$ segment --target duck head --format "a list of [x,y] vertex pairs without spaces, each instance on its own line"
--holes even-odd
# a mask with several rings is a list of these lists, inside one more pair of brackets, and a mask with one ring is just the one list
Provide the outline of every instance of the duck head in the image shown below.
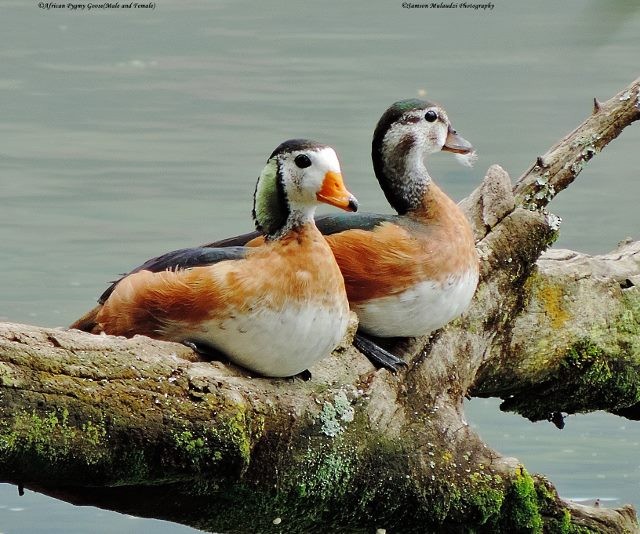
[[254,195],[253,217],[258,230],[265,234],[267,238],[276,238],[283,235],[292,229],[313,220],[316,207],[320,202],[338,207],[346,211],[357,211],[357,200],[346,188],[343,181],[339,162],[335,151],[329,146],[308,140],[300,139],[292,139],[284,142],[277,147],[269,158],[258,180]]
[[474,153],[473,146],[456,132],[452,126],[445,110],[440,105],[424,100],[410,99],[396,102],[384,112],[375,129],[372,144],[372,158],[375,174],[388,201],[399,214],[404,214],[419,207],[431,179],[424,164],[425,155],[441,151],[448,151],[457,155],[469,157]]

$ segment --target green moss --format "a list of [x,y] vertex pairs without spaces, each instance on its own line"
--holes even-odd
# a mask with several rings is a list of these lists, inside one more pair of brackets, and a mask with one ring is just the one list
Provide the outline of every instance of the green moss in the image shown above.
[[105,439],[107,432],[103,422],[96,424],[91,421],[88,421],[81,426],[82,433],[87,442],[95,447],[102,445]]
[[496,479],[489,474],[475,473],[470,476],[469,483],[469,489],[466,499],[468,502],[468,508],[473,516],[469,519],[472,519],[480,525],[493,524],[498,518],[504,502],[505,494],[501,479]]
[[[207,442],[205,437],[195,437],[191,431],[187,430],[180,431],[182,432],[174,431],[172,434],[176,448],[179,452],[188,458],[193,465],[199,465],[205,458],[207,454]],[[219,455],[219,451],[215,451]]]
[[[222,522],[208,527],[220,531],[233,530],[233,525],[242,524],[242,516],[250,515],[257,518],[252,527],[255,531],[273,531],[271,519],[278,517],[282,519],[277,532],[362,532],[377,528],[393,528],[402,525],[404,518],[412,516],[419,509],[415,500],[415,481],[411,478],[407,464],[408,452],[403,441],[372,437],[365,417],[355,411],[353,417],[338,435],[329,437],[321,431],[323,423],[319,418],[310,420],[295,442],[280,443],[277,435],[268,435],[253,452],[254,457],[245,477],[247,484],[233,485],[232,494],[225,487],[223,499],[230,501]],[[341,406],[332,399],[331,404],[339,406],[341,413],[350,413],[351,401]],[[288,452],[282,456],[277,452],[283,449],[300,451],[292,459]],[[408,496],[406,502],[396,499],[399,494]],[[238,510],[238,497],[246,508]],[[281,463],[284,456],[286,463]]]
[[633,358],[637,361],[640,360],[640,291],[629,291],[624,292],[622,300],[623,310],[614,326],[620,338],[620,347],[629,357]]
[[[453,452],[446,453],[434,465],[433,477],[414,476],[409,458],[414,457],[412,442],[406,438],[390,439],[372,435],[366,419],[356,410],[354,418],[339,435],[329,437],[319,431],[323,423],[319,419],[313,422],[313,431],[300,437],[308,446],[292,443],[287,446],[305,452],[286,465],[278,465],[271,500],[263,494],[252,493],[253,506],[265,507],[265,517],[282,517],[281,532],[370,532],[378,528],[400,532],[427,531],[468,532],[467,525],[474,525],[484,532],[489,532],[500,516],[505,494],[505,481],[490,474],[460,472]],[[248,478],[264,479],[264,474],[249,468]],[[230,523],[214,525],[214,529],[225,531],[233,522],[229,517]],[[276,443],[270,443],[263,451],[274,451],[281,447]],[[255,525],[256,530],[269,530],[270,524]],[[445,525],[453,525],[455,530],[443,530]],[[263,516],[253,512],[252,516]],[[264,459],[253,460],[262,463]]]
[[[111,479],[114,484],[150,483],[158,480],[158,473],[149,472],[149,466],[158,462],[147,455],[162,454],[166,462],[162,473],[169,481],[173,472],[183,481],[186,474],[193,474],[182,490],[198,504],[199,527],[217,531],[236,531],[250,516],[253,530],[263,532],[369,532],[381,527],[393,532],[414,532],[542,533],[542,517],[552,514],[558,496],[541,485],[536,486],[531,476],[522,468],[510,480],[479,471],[467,474],[460,462],[470,462],[471,453],[458,458],[452,450],[434,457],[434,476],[415,475],[412,469],[414,446],[407,437],[392,439],[372,435],[365,417],[357,413],[339,436],[329,437],[319,432],[319,420],[310,421],[294,442],[280,443],[277,436],[265,434],[261,419],[248,419],[241,410],[225,419],[219,413],[215,426],[205,423],[169,430],[165,444],[156,451],[135,447],[119,452],[117,459],[104,455],[102,468],[122,475]],[[77,427],[72,425],[67,411],[40,413],[18,414],[14,423],[24,427],[0,433],[0,451],[3,461],[9,461],[12,454],[26,454],[60,464],[67,454],[79,454],[78,440],[109,450],[105,425],[99,421],[88,421]],[[568,513],[551,516],[545,526],[549,532],[579,534]],[[283,447],[301,452],[292,460],[290,454],[279,454]],[[276,530],[272,521],[281,518]]]
[[[510,480],[479,472],[460,476],[454,472],[449,480],[437,475],[434,480],[414,479],[406,462],[409,452],[400,441],[382,441],[372,449],[360,449],[346,432],[335,438],[322,437],[322,445],[314,443],[305,454],[292,464],[278,471],[278,482],[269,487],[244,481],[228,486],[215,488],[215,494],[207,500],[211,507],[204,516],[211,520],[198,526],[217,531],[240,531],[249,516],[254,531],[288,533],[300,532],[317,533],[323,532],[367,533],[381,527],[392,532],[431,532],[491,534],[540,533],[587,534],[581,528],[572,524],[570,512],[558,504],[557,494],[522,469],[518,469]],[[280,520],[275,530],[272,520],[276,517]],[[407,475],[401,475],[405,466]]]
[[545,523],[545,532],[548,532],[552,534],[599,534],[599,532],[582,526],[576,525],[571,522],[571,514],[569,510],[565,509],[559,519],[554,518],[549,520]]
[[579,371],[582,381],[594,386],[605,384],[612,378],[613,374],[603,350],[588,339],[582,339],[573,344],[568,350],[564,359],[560,365],[569,371]]
[[569,534],[572,528],[571,521],[571,514],[569,510],[565,509],[562,516],[561,520],[557,523],[555,531],[556,529],[559,534]]
[[[254,415],[248,418],[242,405],[216,406],[217,414],[213,420],[194,416],[194,425],[180,426],[167,417],[163,420],[144,412],[136,414],[138,431],[131,432],[130,414],[112,413],[107,420],[96,409],[94,417],[78,420],[69,415],[80,413],[70,405],[66,408],[25,411],[12,411],[8,400],[0,422],[0,467],[10,474],[20,464],[23,479],[41,479],[44,472],[49,480],[73,480],[79,485],[97,480],[108,485],[156,484],[160,481],[183,480],[188,476],[208,475],[213,479],[233,474],[239,475],[249,466],[252,446],[264,430],[264,418]],[[200,404],[199,409],[208,410]]]
[[86,422],[80,429],[69,424],[69,411],[64,408],[60,410],[54,410],[41,414],[34,411],[30,413],[22,411],[14,415],[10,422],[4,422],[0,430],[0,453],[5,457],[28,454],[33,456],[34,461],[54,464],[63,461],[69,454],[82,455],[84,461],[88,464],[94,464],[100,461],[103,455],[99,452],[106,435],[106,430],[102,423]]
[[554,534],[596,534],[598,533],[588,528],[572,524],[571,519],[571,514],[568,509],[564,509],[559,519],[553,518],[549,520],[545,523],[545,531]]
[[583,410],[592,409],[606,409],[611,410],[632,405],[640,401],[640,362],[632,358],[619,354],[611,354],[601,347],[595,344],[589,339],[581,339],[570,347],[562,364],[563,372],[575,385],[574,395],[583,399]]
[[[254,433],[244,411],[240,411],[233,416],[225,420],[218,430],[213,428],[210,432],[212,436],[219,445],[224,444],[224,448],[228,450],[232,448],[237,455],[244,471],[249,464],[252,444],[255,437]],[[230,443],[231,447],[226,446]]]
[[[574,413],[607,410],[616,413],[640,402],[640,291],[630,290],[624,292],[619,300],[619,311],[610,323],[594,325],[586,335],[572,341],[564,352],[549,353],[547,338],[532,340],[539,356],[530,360],[528,369],[520,371],[531,378],[532,384],[526,388],[520,381],[517,388],[506,390],[510,397],[503,402],[501,409],[516,412],[534,421],[549,419],[554,412]],[[539,276],[531,276],[529,282],[531,295],[540,293],[539,288],[545,285]],[[549,304],[548,309],[557,309]],[[557,301],[549,297],[548,301]]]
[[516,532],[524,534],[541,534],[543,530],[543,522],[538,505],[538,497],[533,479],[524,468],[520,468],[506,491],[504,505],[501,511],[503,517],[500,523],[500,531],[506,533]]
[[502,403],[501,409],[519,413],[533,421],[548,419],[552,413],[558,411],[570,413],[587,412],[598,410],[616,411],[640,402],[640,362],[638,358],[616,353],[612,353],[589,338],[576,340],[561,358],[556,372],[530,388],[522,388]]
[[24,479],[45,480],[73,480],[77,485],[92,484],[94,480],[101,480],[113,484],[141,483],[150,479],[149,460],[145,455],[145,448],[138,446],[137,436],[127,434],[126,438],[118,437],[117,417],[112,417],[107,423],[100,414],[81,422],[71,418],[66,408],[38,411],[19,411],[9,416],[5,416],[0,425],[0,468],[10,473],[15,465],[22,465]]
[[539,476],[534,479],[536,492],[538,499],[538,505],[540,513],[545,519],[544,527],[546,532],[554,534],[577,534],[576,528],[581,528],[571,524],[571,514],[569,510],[563,507],[558,507],[558,496],[556,490],[551,486],[547,480]]
[[260,434],[263,430],[261,421],[256,426],[247,421],[244,411],[240,411],[228,417],[218,416],[223,420],[210,425],[202,424],[194,426],[190,428],[182,427],[171,432],[170,446],[176,451],[175,457],[181,460],[183,467],[189,467],[200,473],[207,472],[214,472],[219,473],[222,466],[225,471],[238,470],[242,473],[249,465],[251,458],[251,451],[257,436],[254,432]]
[[605,359],[620,359],[635,365],[640,365],[640,291],[625,291],[619,300],[619,310],[616,316],[609,323],[593,325],[589,333],[568,349],[565,358],[567,362],[579,364],[581,359],[590,362]]

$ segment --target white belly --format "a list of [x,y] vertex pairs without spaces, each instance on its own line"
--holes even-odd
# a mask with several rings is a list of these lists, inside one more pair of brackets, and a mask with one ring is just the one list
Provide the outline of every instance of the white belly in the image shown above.
[[475,270],[458,277],[451,277],[443,283],[423,282],[399,294],[369,300],[353,307],[358,316],[361,329],[372,335],[382,337],[412,337],[425,335],[443,326],[464,312],[472,299],[478,282],[478,274]]
[[232,361],[241,366],[266,376],[281,377],[291,376],[300,373],[321,359],[329,355],[341,340],[346,331],[349,315],[345,300],[344,310],[319,308],[318,306],[303,306],[280,311],[264,309],[249,315],[230,315],[223,319],[211,320],[202,323],[200,329],[188,337],[190,341],[208,343],[221,351]]

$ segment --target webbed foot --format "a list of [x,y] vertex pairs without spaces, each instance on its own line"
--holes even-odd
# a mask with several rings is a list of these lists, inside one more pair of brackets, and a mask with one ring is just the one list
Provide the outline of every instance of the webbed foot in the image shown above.
[[383,367],[394,373],[397,373],[401,367],[406,367],[407,363],[380,346],[370,339],[364,334],[360,333],[356,333],[353,343],[356,348],[361,352],[377,367]]

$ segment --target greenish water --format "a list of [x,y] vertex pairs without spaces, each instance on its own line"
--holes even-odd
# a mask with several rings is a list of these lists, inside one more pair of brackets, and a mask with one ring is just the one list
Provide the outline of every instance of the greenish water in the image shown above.
[[[250,201],[256,177],[269,153],[285,138],[310,137],[334,145],[340,154],[346,182],[368,212],[389,210],[372,174],[369,158],[371,132],[382,111],[395,100],[423,94],[445,105],[458,131],[477,146],[480,157],[474,170],[464,169],[445,154],[432,157],[431,173],[454,198],[461,199],[478,184],[490,163],[501,163],[515,179],[533,160],[590,114],[592,97],[608,98],[640,74],[640,5],[634,0],[567,0],[494,0],[493,11],[404,9],[398,0],[298,3],[284,1],[157,1],[155,10],[98,10],[40,9],[37,2],[2,0],[0,10],[0,319],[49,326],[65,326],[86,310],[114,276],[159,253],[250,229]],[[469,405],[470,420],[493,447],[518,457],[533,471],[545,472],[566,497],[613,499],[602,504],[632,502],[640,506],[639,424],[603,414],[574,417],[564,431],[499,413],[495,401],[476,400]],[[550,206],[564,221],[558,246],[605,253],[627,235],[640,238],[638,149],[640,132],[635,125],[590,163],[573,187]],[[0,533],[37,532],[188,532],[185,527],[73,506],[30,493],[18,499],[15,488],[0,485]]]

